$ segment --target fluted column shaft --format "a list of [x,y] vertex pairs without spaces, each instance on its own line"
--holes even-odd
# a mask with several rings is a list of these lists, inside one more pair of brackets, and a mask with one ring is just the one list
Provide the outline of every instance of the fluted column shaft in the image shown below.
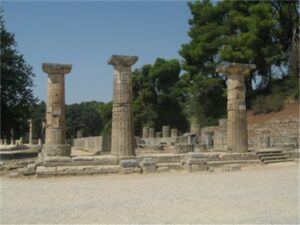
[[125,56],[113,55],[107,63],[114,66],[114,76],[113,95],[112,130],[112,139],[111,154],[115,156],[135,156],[135,146],[134,131],[133,122],[132,99],[132,88],[131,67],[139,58],[135,56]]

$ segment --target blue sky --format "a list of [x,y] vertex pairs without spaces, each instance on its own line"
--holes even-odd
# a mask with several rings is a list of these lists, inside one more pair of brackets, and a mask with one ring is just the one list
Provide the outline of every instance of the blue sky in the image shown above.
[[109,2],[101,1],[84,2],[80,1],[49,2],[41,1],[36,2],[32,1],[25,2],[17,1],[10,2],[2,1],[6,29],[14,34],[18,45],[17,50],[23,54],[27,63],[33,66],[33,70],[36,75],[34,79],[34,93],[41,101],[46,99],[47,76],[41,69],[41,64],[45,62],[68,63],[73,65],[72,72],[66,76],[66,103],[69,104],[77,102],[94,100],[106,102],[112,100],[112,79],[113,67],[107,64],[108,58],[113,54],[135,55],[139,56],[139,60],[132,68],[138,68],[145,64],[152,64],[157,57],[181,59],[178,53],[181,45],[189,41],[187,33],[189,29],[188,20],[191,15],[186,1],[166,1],[162,2],[156,1],[139,2],[133,1],[113,1]]

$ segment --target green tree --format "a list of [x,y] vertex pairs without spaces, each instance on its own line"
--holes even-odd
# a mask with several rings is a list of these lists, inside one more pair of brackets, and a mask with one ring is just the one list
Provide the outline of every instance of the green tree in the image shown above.
[[[288,63],[288,47],[292,43],[293,31],[299,31],[298,19],[299,21],[298,2],[294,1],[222,1],[214,3],[208,0],[203,1],[189,2],[188,5],[191,11],[192,17],[189,21],[190,27],[188,34],[192,40],[189,43],[183,44],[179,52],[183,59],[183,68],[187,73],[181,76],[186,84],[186,99],[185,101],[188,105],[190,117],[197,116],[201,123],[215,123],[219,117],[226,115],[226,78],[216,72],[216,66],[222,63],[234,62],[241,63],[251,63],[256,64],[256,70],[246,79],[247,95],[247,104],[249,108],[251,100],[256,98],[258,92],[252,89],[260,89],[266,92],[271,93],[273,81],[288,74],[284,68]],[[218,110],[214,107],[219,107]]]
[[182,92],[179,89],[178,83],[180,79],[179,77],[181,69],[179,61],[175,59],[167,60],[158,57],[153,65],[145,65],[140,69],[133,72],[133,92],[134,98],[133,107],[135,119],[135,131],[138,136],[140,134],[143,126],[155,127],[157,131],[164,125],[170,125],[171,127],[175,127],[182,131],[187,130],[188,123],[183,112],[183,105],[180,104],[180,100]]
[[109,103],[100,103],[100,104],[98,108],[98,112],[100,113],[103,123],[103,127],[101,131],[101,135],[111,135],[112,117],[112,102],[107,102]]
[[86,137],[91,136],[99,136],[103,126],[103,124],[101,116],[97,109],[99,104],[99,103],[98,103],[94,101],[90,102],[83,102],[79,104],[76,104],[68,105],[66,109],[66,118],[67,134],[67,138],[75,138],[78,130],[82,130],[82,135]]
[[14,138],[18,138],[26,133],[28,129],[28,123],[27,121],[30,117],[30,110],[36,101],[32,91],[34,74],[31,67],[25,61],[23,57],[17,50],[16,46],[17,46],[14,35],[6,30],[4,23],[3,14],[2,9],[0,12],[1,40],[1,90],[1,137],[7,138],[11,138],[11,130],[13,130]]
[[40,138],[44,140],[44,131],[42,127],[43,122],[45,122],[46,112],[46,105],[44,101],[41,101],[33,106],[31,114],[32,123],[33,127],[33,137],[34,139],[38,139]]

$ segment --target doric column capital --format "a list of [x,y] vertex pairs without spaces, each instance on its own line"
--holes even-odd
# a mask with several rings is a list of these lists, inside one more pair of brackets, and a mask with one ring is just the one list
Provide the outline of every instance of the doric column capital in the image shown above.
[[107,63],[110,65],[119,66],[119,65],[124,66],[131,66],[135,63],[137,62],[138,58],[138,56],[132,56],[116,55],[112,55],[110,59],[109,59]]
[[253,71],[256,67],[255,64],[248,64],[234,63],[230,63],[230,64],[217,67],[217,72],[223,73],[230,76],[231,75],[239,75],[248,76],[250,73],[252,69]]
[[63,75],[67,74],[71,71],[72,67],[72,65],[70,64],[66,64],[50,63],[43,63],[42,65],[42,69],[45,73],[50,74],[59,74]]

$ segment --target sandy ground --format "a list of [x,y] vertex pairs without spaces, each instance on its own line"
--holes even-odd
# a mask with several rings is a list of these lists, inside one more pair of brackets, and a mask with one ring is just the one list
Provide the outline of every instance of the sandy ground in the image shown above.
[[117,224],[122,223],[132,224],[149,223],[193,223],[199,224],[208,223],[229,224],[236,223],[240,224],[245,223],[268,223],[299,224],[299,169],[298,164],[292,162],[272,165],[256,168],[249,168],[242,171],[217,173],[187,173],[181,172],[164,174],[142,175],[120,175],[48,178],[39,179],[33,178],[18,178],[13,179],[1,178],[1,223],[9,224],[58,223],[70,224],[111,223]]

